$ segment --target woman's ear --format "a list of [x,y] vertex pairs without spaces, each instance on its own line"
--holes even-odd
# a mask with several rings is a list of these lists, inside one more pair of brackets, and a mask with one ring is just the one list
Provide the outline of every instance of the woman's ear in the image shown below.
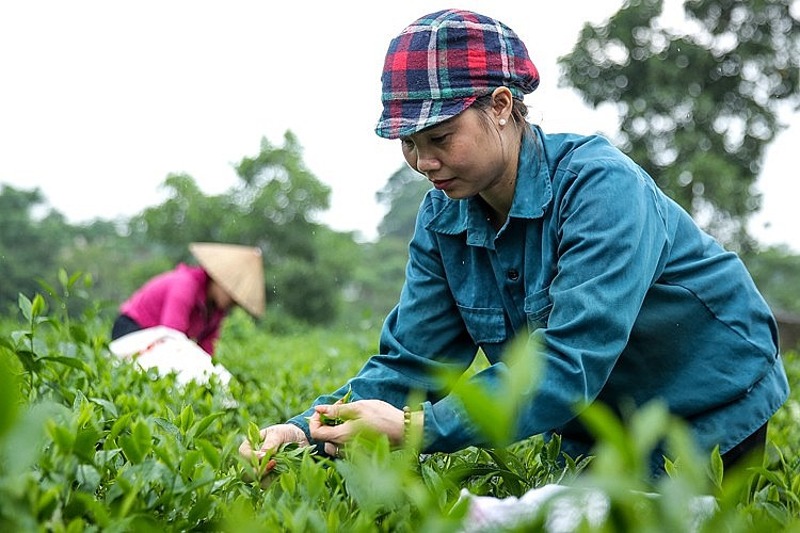
[[506,121],[510,118],[513,108],[513,95],[508,87],[502,86],[495,89],[492,94],[492,101],[491,108],[497,120],[502,120]]

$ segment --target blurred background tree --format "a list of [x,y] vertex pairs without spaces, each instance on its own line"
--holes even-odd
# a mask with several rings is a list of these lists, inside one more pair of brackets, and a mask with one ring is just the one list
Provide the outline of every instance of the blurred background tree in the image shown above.
[[572,52],[558,60],[563,72],[562,84],[574,87],[589,105],[615,104],[620,116],[619,146],[652,175],[662,189],[689,211],[702,225],[730,248],[745,252],[757,246],[747,231],[748,218],[760,208],[760,195],[755,184],[763,163],[764,150],[783,126],[779,118],[781,110],[798,104],[798,66],[800,62],[800,28],[793,0],[688,0],[683,4],[686,20],[679,33],[667,27],[661,19],[663,0],[630,0],[603,25],[585,25]]
[[420,174],[404,164],[395,173],[390,176],[385,186],[376,193],[376,200],[388,209],[378,226],[379,240],[396,239],[408,243],[414,232],[418,210],[424,196],[431,187],[430,182]]
[[405,277],[405,267],[408,256],[408,245],[414,233],[417,213],[424,196],[430,188],[430,181],[404,164],[390,176],[383,188],[376,193],[376,200],[387,209],[378,227],[378,239],[373,243],[363,243],[362,248],[363,260],[356,264],[352,282],[346,296],[356,312],[351,316],[368,328],[381,322],[398,301],[400,293]]
[[164,203],[146,208],[128,220],[98,221],[71,227],[57,211],[46,211],[44,199],[38,190],[26,191],[5,187],[0,192],[0,289],[0,313],[15,314],[18,295],[42,292],[40,280],[52,288],[59,269],[89,274],[94,283],[92,290],[94,301],[106,306],[109,316],[114,314],[119,303],[150,277],[173,267],[180,261],[193,262],[187,246],[192,241],[228,242],[257,246],[263,251],[268,308],[266,326],[285,329],[294,325],[330,325],[338,320],[345,287],[350,285],[361,251],[351,232],[337,232],[316,221],[316,217],[329,206],[330,189],[307,170],[302,159],[302,150],[293,133],[286,132],[283,146],[274,146],[264,139],[257,155],[243,158],[236,168],[241,181],[230,190],[218,195],[205,195],[188,174],[168,175],[163,184],[168,194]]
[[[92,297],[113,315],[117,305],[150,276],[173,267],[177,261],[192,261],[186,246],[193,241],[218,241],[260,246],[264,255],[268,310],[262,326],[277,331],[306,326],[375,327],[398,300],[419,204],[431,185],[405,164],[392,174],[375,199],[386,208],[375,242],[357,242],[352,232],[337,232],[316,220],[329,206],[330,189],[306,169],[299,140],[287,130],[279,147],[263,139],[258,154],[243,157],[235,167],[240,181],[224,194],[205,195],[188,174],[169,174],[163,183],[168,199],[129,218],[70,226],[59,212],[48,209],[40,190],[23,191],[3,185],[0,193],[0,314],[17,314],[17,295],[41,292],[39,279],[54,287],[58,269],[88,273],[93,280]],[[585,26],[572,53],[560,59],[564,84],[574,87],[591,106],[615,105],[620,115],[619,145],[650,172],[662,188],[693,214],[705,227],[742,256],[771,306],[787,325],[800,311],[800,258],[783,247],[762,248],[746,233],[747,220],[760,206],[756,184],[766,146],[781,129],[780,112],[798,104],[798,11],[798,0],[751,1],[693,0],[685,1],[686,22],[680,33],[668,29],[660,19],[661,0],[637,0],[628,2],[604,24]]]
[[37,280],[53,274],[50,258],[54,250],[58,250],[64,241],[69,242],[69,226],[65,224],[63,216],[55,211],[46,209],[44,197],[39,189],[25,191],[3,184],[0,188],[0,312],[9,312],[16,308],[19,293],[30,294],[39,287]]
[[330,324],[337,320],[343,286],[348,283],[353,262],[358,258],[356,242],[349,233],[340,234],[317,222],[316,217],[329,207],[330,188],[322,183],[306,168],[302,158],[302,148],[293,133],[286,131],[283,146],[274,146],[266,139],[262,139],[259,153],[251,157],[246,155],[235,168],[241,182],[223,194],[205,197],[189,175],[170,175],[163,184],[169,191],[169,197],[163,204],[145,209],[142,214],[132,219],[131,228],[149,243],[161,245],[172,262],[192,260],[187,248],[188,243],[195,241],[239,243],[259,247],[264,254],[265,278],[267,289],[268,317],[286,314],[301,322],[316,325]]

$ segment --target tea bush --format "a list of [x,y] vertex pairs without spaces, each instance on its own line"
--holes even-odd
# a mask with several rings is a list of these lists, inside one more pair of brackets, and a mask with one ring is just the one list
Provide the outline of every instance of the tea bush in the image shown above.
[[[796,352],[784,354],[793,394],[770,424],[767,459],[748,468],[723,473],[718,453],[702,458],[693,451],[684,427],[657,405],[646,406],[623,422],[599,406],[586,411],[585,419],[598,438],[597,456],[573,458],[561,454],[558,438],[546,442],[540,436],[487,449],[470,448],[457,453],[420,455],[409,449],[392,450],[385,438],[365,435],[347,448],[346,458],[332,462],[305,449],[287,447],[276,454],[277,470],[261,483],[248,474],[254,467],[240,459],[237,448],[249,432],[301,412],[320,393],[335,389],[358,370],[377,344],[376,331],[341,332],[311,329],[280,336],[266,334],[249,321],[235,316],[225,328],[217,358],[234,376],[227,389],[220,383],[178,385],[174,376],[161,377],[114,358],[108,351],[110,325],[82,301],[80,317],[69,317],[70,298],[90,298],[83,278],[62,273],[58,290],[48,292],[62,295],[61,304],[49,310],[40,296],[19,296],[20,320],[3,323],[0,338],[0,530],[5,531],[414,531],[451,532],[471,530],[462,489],[479,496],[520,497],[530,489],[554,483],[604,492],[608,511],[598,520],[573,524],[577,531],[800,531],[800,437],[797,389],[800,369]],[[667,463],[668,476],[652,483],[643,475],[653,443],[665,439],[678,459]],[[514,405],[500,405],[465,388],[463,394],[476,420],[502,419]],[[688,511],[697,497],[712,496],[717,507],[698,523]],[[545,509],[528,517],[519,530],[554,530]]]

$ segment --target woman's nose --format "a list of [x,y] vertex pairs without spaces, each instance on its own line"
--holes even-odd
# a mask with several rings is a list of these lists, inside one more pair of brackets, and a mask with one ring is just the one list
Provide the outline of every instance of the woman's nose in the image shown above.
[[425,173],[437,170],[442,166],[439,160],[429,154],[426,154],[422,152],[418,152],[417,163],[417,170],[422,173]]

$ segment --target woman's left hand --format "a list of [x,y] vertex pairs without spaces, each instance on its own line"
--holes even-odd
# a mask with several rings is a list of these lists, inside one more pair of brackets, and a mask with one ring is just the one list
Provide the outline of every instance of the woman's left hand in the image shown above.
[[[404,435],[404,415],[403,411],[386,402],[379,400],[360,400],[348,403],[337,403],[330,405],[319,405],[315,407],[315,413],[309,418],[309,430],[313,439],[332,443],[338,447],[349,441],[358,433],[365,430],[382,433],[386,435],[393,446],[402,446]],[[322,423],[321,415],[334,419],[341,419],[342,423],[335,425],[327,425]]]

